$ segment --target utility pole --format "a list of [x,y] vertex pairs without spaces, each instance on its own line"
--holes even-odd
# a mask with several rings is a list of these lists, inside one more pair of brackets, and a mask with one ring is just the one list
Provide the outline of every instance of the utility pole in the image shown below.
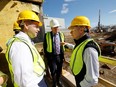
[[100,9],[99,11],[99,15],[98,26],[98,32],[101,32],[100,20]]

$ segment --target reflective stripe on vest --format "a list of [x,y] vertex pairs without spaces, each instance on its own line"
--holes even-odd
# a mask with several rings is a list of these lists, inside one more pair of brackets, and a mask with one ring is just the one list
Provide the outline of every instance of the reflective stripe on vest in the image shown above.
[[[83,51],[87,43],[93,40],[94,39],[88,39],[86,40],[80,44],[80,45],[75,48],[71,56],[70,65],[72,71],[74,75],[75,75],[79,74],[81,70],[83,67]],[[100,49],[97,43],[95,41],[94,44],[95,42],[99,49]]]
[[49,31],[47,34],[46,32],[46,36],[47,46],[47,52],[50,52],[51,54],[52,50],[52,44],[51,33]]
[[16,38],[17,37],[13,38],[13,39],[8,46],[7,50],[5,55],[8,63],[11,76],[12,80],[13,84],[14,82],[14,87],[18,87],[18,86],[14,81],[13,69],[12,66],[11,61],[9,57],[9,52],[11,47],[14,41],[15,43],[15,41],[19,42],[17,41],[25,43],[29,48],[32,54],[33,59],[34,71],[38,76],[42,76],[44,74],[45,66],[44,62],[37,50],[33,45],[29,43],[22,39]]
[[[47,52],[51,53],[52,51],[52,45],[53,47],[52,43],[53,45],[52,41],[51,34],[52,33],[48,32],[46,34],[47,48]],[[64,42],[64,34],[60,32],[59,32],[61,40],[61,42]],[[63,50],[65,50],[64,46],[63,45]]]

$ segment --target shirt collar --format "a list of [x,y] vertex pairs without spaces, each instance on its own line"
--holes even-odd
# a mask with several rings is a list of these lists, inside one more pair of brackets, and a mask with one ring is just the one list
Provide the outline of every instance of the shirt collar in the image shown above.
[[21,31],[19,33],[14,36],[17,37],[21,39],[23,39],[30,43],[32,43],[32,42],[29,36],[25,33]]

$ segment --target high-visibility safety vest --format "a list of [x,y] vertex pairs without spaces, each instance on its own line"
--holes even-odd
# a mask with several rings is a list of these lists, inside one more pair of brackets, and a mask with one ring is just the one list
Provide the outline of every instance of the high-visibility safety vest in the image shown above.
[[87,43],[91,41],[94,41],[94,42],[98,47],[100,52],[100,48],[97,43],[92,39],[88,39],[83,42],[73,50],[73,52],[71,56],[70,62],[70,66],[73,73],[75,75],[79,74],[81,70],[83,67],[83,51]]
[[7,48],[6,54],[5,54],[9,67],[9,69],[11,76],[12,81],[14,85],[14,87],[19,87],[15,81],[14,82],[14,77],[12,65],[11,61],[9,57],[9,52],[11,47],[13,43],[14,42],[18,41],[16,42],[22,42],[26,44],[29,48],[32,54],[33,60],[34,70],[34,74],[35,72],[38,76],[42,76],[44,74],[45,66],[44,62],[37,50],[33,45],[22,39],[20,39],[16,37],[15,37],[13,38],[12,38],[10,43]]
[[[53,47],[52,43],[53,45],[52,41],[51,34],[50,32],[47,32],[46,35],[47,49],[47,52],[51,53],[52,51],[52,45]],[[64,34],[61,32],[59,32],[61,40],[61,42],[64,42]],[[64,46],[63,45],[63,50],[65,50]]]

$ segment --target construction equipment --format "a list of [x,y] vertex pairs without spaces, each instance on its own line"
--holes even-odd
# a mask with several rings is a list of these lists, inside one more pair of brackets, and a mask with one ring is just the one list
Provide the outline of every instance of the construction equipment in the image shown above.
[[99,44],[101,49],[102,55],[108,55],[115,56],[116,54],[116,49],[115,51],[116,47],[116,43],[107,41],[102,41],[104,42],[98,42],[98,44]]

